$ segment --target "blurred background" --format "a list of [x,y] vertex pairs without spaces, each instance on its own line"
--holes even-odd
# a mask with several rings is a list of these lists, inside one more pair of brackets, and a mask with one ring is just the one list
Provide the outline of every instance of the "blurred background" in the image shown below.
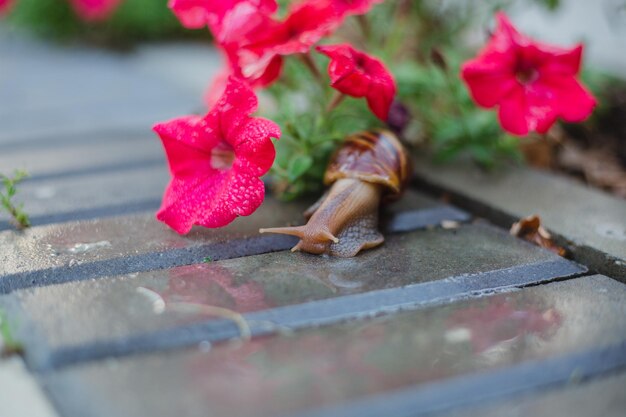
[[[3,15],[0,19],[0,173],[8,174],[16,169],[25,169],[30,175],[20,188],[20,196],[35,225],[70,219],[91,218],[107,213],[119,214],[157,208],[168,174],[158,139],[149,129],[156,122],[187,114],[204,112],[203,96],[210,81],[222,64],[220,55],[212,46],[208,30],[185,30],[166,6],[166,0],[112,0],[103,14],[88,14],[80,0],[0,0]],[[626,2],[622,0],[520,0],[504,2],[510,16],[520,30],[541,40],[569,46],[581,41],[585,43],[585,78],[603,104],[600,119],[572,130],[574,150],[563,156],[563,147],[552,144],[524,150],[524,156],[531,164],[564,172],[618,195],[626,196],[626,89],[620,81],[626,78]],[[425,1],[423,9],[434,26],[427,30],[424,42],[437,38],[438,34],[453,33],[454,24],[464,29],[442,41],[458,45],[468,57],[485,41],[486,33],[493,24],[492,11],[496,3],[485,6],[483,1]],[[455,12],[459,10],[477,10],[470,16]],[[433,135],[417,132],[414,137]],[[0,218],[0,229],[8,225]],[[387,62],[393,72],[395,63]],[[459,19],[473,20],[459,24]]]

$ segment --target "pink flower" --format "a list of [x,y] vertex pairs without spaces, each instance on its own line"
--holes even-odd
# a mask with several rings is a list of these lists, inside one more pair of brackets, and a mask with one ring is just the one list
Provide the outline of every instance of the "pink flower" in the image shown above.
[[257,109],[258,101],[250,87],[243,81],[230,77],[222,97],[205,117],[188,116],[155,125],[154,129],[162,140],[168,159],[172,179],[167,187],[157,217],[179,233],[186,234],[194,224],[209,227],[221,227],[231,222],[238,216],[249,216],[259,207],[264,198],[264,183],[258,178],[269,170],[275,158],[275,151],[271,138],[280,138],[280,129],[274,122],[260,118],[255,118],[248,116]]
[[267,13],[262,12],[263,8],[246,1],[241,1],[225,12],[218,21],[209,26],[220,49],[225,53],[229,66],[229,73],[238,78],[245,79],[252,87],[264,87],[275,81],[279,76],[282,70],[283,61],[281,57],[270,51],[251,50],[247,47],[255,40],[267,33],[268,29],[276,24]]
[[357,98],[365,97],[370,109],[379,119],[386,121],[392,103],[396,92],[396,85],[393,77],[381,61],[353,48],[348,43],[338,45],[330,45],[318,46],[317,50],[331,59],[328,69],[332,87],[343,93]]
[[581,84],[576,78],[580,69],[582,50],[582,44],[570,49],[566,49],[539,43],[520,33],[513,26],[504,13],[498,13],[496,17],[498,22],[498,27],[489,42],[476,58],[468,61],[462,66],[461,76],[467,85],[474,100],[480,107],[489,108],[499,106],[499,120],[504,130],[517,135],[524,135],[533,130],[543,134],[553,125],[559,116],[569,122],[579,122],[585,120],[591,113],[596,104],[596,100]]
[[332,4],[336,11],[340,16],[355,15],[362,15],[368,13],[374,5],[382,3],[385,0],[327,0]]
[[185,27],[191,29],[199,29],[208,26],[212,29],[218,29],[227,13],[241,3],[246,3],[255,7],[258,12],[270,14],[277,10],[277,4],[275,0],[169,0],[168,6],[174,13]]
[[13,5],[14,0],[0,0],[0,16],[7,14]]
[[82,20],[95,22],[104,20],[112,14],[118,6],[121,0],[70,0],[70,2],[75,11]]
[[266,26],[264,33],[260,33],[260,38],[247,47],[261,55],[268,53],[283,55],[289,55],[299,53],[307,53],[312,46],[320,40],[334,31],[341,23],[342,18],[336,13],[335,9],[331,4],[324,1],[301,1],[291,7],[285,20]]

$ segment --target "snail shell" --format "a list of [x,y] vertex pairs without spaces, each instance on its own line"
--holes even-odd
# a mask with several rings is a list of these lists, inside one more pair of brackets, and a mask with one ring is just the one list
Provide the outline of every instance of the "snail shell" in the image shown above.
[[347,137],[342,145],[334,154],[325,173],[324,183],[332,186],[319,200],[304,213],[308,220],[307,224],[302,226],[264,229],[260,229],[260,233],[277,233],[297,236],[301,240],[291,251],[304,251],[315,254],[328,254],[341,257],[352,257],[362,250],[375,247],[383,243],[384,237],[378,230],[378,214],[381,201],[386,202],[397,198],[402,194],[410,176],[409,158],[404,147],[393,133],[385,130],[360,132]]

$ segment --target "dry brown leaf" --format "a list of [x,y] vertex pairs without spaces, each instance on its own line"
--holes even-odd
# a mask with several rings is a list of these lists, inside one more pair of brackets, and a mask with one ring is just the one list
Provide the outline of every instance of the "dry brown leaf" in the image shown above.
[[558,158],[558,162],[560,166],[570,171],[582,174],[585,179],[588,183],[597,187],[605,189],[626,198],[626,172],[615,155],[610,150],[601,148],[584,150],[574,144],[568,143],[560,152]]
[[566,249],[555,244],[552,239],[550,233],[541,226],[541,221],[540,217],[536,215],[532,215],[521,219],[512,225],[510,232],[513,236],[519,237],[528,241],[536,245],[547,249],[561,256],[565,256],[567,252]]

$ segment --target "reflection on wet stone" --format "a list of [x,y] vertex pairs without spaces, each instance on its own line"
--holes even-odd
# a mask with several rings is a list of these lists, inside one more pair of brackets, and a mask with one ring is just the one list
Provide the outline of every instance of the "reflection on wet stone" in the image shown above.
[[[282,203],[269,197],[253,217],[240,218],[226,228],[212,229],[194,228],[187,236],[180,236],[155,220],[152,214],[145,214],[32,228],[21,233],[10,231],[0,232],[0,246],[7,249],[0,254],[0,293],[30,286],[64,282],[88,278],[150,270],[197,263],[207,256],[214,260],[230,258],[287,249],[294,245],[297,239],[288,236],[260,235],[257,230],[261,227],[282,226],[301,223],[306,203]],[[448,217],[458,220],[467,220],[467,214],[452,207],[444,206],[417,192],[409,191],[401,203],[390,206],[385,217],[391,219],[390,228],[404,231],[420,229],[428,225],[435,226]]]
[[[65,399],[68,417],[78,417],[86,404],[102,415],[125,417],[182,415],[204,417],[229,415],[235,417],[280,415],[330,405],[491,368],[500,368],[525,361],[563,355],[619,341],[626,333],[626,323],[621,318],[626,312],[626,287],[605,277],[596,276],[525,289],[515,292],[412,312],[298,332],[293,335],[261,338],[247,343],[215,345],[209,352],[191,349],[164,355],[145,355],[118,360],[113,368],[94,363],[59,371],[50,378],[51,387],[87,386],[90,396],[79,399]],[[591,315],[588,307],[592,304],[597,307]],[[620,318],[612,315],[619,310]],[[107,398],[117,398],[113,404]]]
[[[390,236],[381,248],[365,252],[356,258],[322,258],[308,254],[284,252],[246,257],[115,277],[16,291],[23,308],[51,348],[131,336],[135,334],[171,328],[176,325],[206,320],[206,314],[190,313],[168,308],[168,303],[196,303],[225,308],[244,313],[370,291],[438,280],[449,277],[494,270],[555,259],[555,255],[538,249],[493,228],[481,225],[467,225],[455,230],[427,230]],[[158,316],[154,311],[155,296],[162,298],[165,308]],[[455,256],[462,251],[463,257]]]

